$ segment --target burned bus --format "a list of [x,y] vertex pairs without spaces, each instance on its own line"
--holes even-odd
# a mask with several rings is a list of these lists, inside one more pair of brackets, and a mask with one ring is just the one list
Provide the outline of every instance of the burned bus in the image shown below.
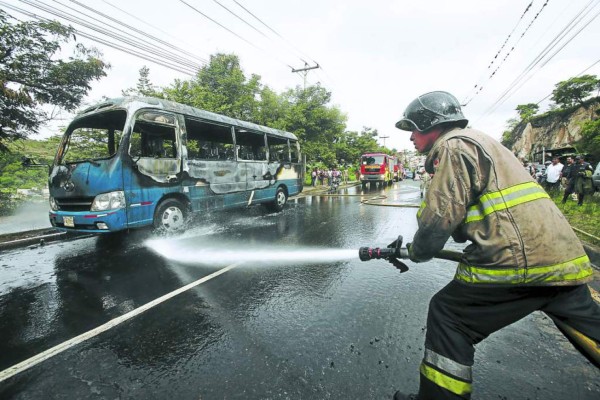
[[274,211],[281,211],[290,196],[300,193],[303,189],[304,171],[297,137],[291,133],[247,122],[162,99],[137,97],[126,97],[106,101],[83,110],[68,126],[60,144],[49,173],[50,209],[49,216],[51,225],[61,230],[97,233],[105,233],[152,225],[157,231],[174,232],[183,231],[191,214],[211,210],[263,204]]

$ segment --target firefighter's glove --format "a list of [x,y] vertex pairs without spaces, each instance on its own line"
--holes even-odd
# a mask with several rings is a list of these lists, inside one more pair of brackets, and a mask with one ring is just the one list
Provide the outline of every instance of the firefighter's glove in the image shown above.
[[407,252],[408,250],[409,259],[414,262],[418,262],[422,261],[415,257],[413,249],[412,243],[407,243],[406,246]]

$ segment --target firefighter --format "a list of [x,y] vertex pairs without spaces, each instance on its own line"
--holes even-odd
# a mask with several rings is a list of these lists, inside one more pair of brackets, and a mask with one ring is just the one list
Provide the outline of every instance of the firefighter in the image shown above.
[[464,251],[453,280],[430,299],[424,357],[420,367],[420,384],[418,397],[397,392],[393,399],[469,399],[472,391],[472,367],[474,359],[474,346],[494,332],[519,320],[536,310],[544,311],[584,355],[598,366],[598,344],[600,340],[600,307],[593,301],[587,283],[594,278],[591,264],[581,244],[568,223],[543,188],[532,178],[508,149],[484,133],[469,128],[456,98],[447,92],[437,91],[420,96],[409,104],[396,128],[411,132],[411,140],[419,152],[428,154],[425,165],[426,171],[436,174],[417,214],[418,228],[411,243],[407,247],[411,260],[418,263],[429,260],[441,250],[451,235],[456,242],[471,241]]

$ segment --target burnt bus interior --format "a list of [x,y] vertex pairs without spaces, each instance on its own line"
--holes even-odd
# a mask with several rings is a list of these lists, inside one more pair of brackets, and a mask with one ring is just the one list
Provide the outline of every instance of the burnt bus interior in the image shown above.
[[[285,162],[291,161],[287,139],[274,136],[267,134],[265,144],[265,134],[241,128],[235,128],[235,148],[237,152],[237,159],[234,150],[234,144],[230,126],[205,121],[185,116],[185,121],[187,133],[187,140],[188,160],[231,160],[254,161]],[[296,155],[296,162],[298,153],[295,141],[291,145],[292,154]]]
[[197,119],[185,117],[185,122],[187,133],[187,143],[188,159],[193,160],[234,160],[234,156],[233,147],[234,149],[233,139],[230,126],[211,123]]
[[144,112],[138,116],[131,134],[130,141],[129,153],[134,159],[142,157],[167,158],[177,158],[177,148],[175,124],[174,117],[170,115],[153,112]]

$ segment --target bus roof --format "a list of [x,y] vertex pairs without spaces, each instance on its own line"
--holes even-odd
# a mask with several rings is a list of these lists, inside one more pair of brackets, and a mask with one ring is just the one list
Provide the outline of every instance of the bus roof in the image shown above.
[[238,127],[261,132],[294,140],[299,140],[293,133],[284,131],[229,117],[171,101],[152,97],[145,97],[127,96],[129,97],[112,98],[88,107],[77,114],[75,120],[93,113],[107,111],[112,108],[124,108],[134,110],[145,108],[149,106],[154,109],[160,109],[165,111],[178,113],[209,121],[218,122]]

